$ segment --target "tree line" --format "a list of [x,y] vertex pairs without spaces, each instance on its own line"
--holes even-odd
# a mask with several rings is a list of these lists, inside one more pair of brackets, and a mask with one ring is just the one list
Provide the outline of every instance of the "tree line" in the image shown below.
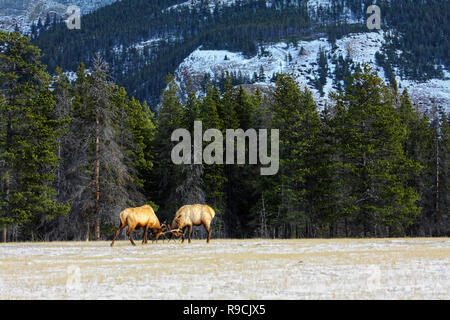
[[[190,85],[184,98],[173,76],[167,76],[159,105],[153,108],[135,99],[111,80],[108,64],[98,55],[93,58],[92,67],[88,72],[83,64],[79,65],[75,80],[69,81],[60,68],[51,76],[41,61],[40,50],[19,34],[0,32],[0,226],[3,231],[3,240],[54,240],[111,239],[117,226],[120,211],[127,207],[151,204],[161,221],[171,221],[177,209],[184,204],[208,203],[217,213],[212,226],[214,237],[264,237],[287,238],[320,237],[448,236],[448,213],[449,123],[448,114],[438,105],[426,114],[416,110],[409,99],[407,91],[399,92],[395,84],[385,84],[367,64],[356,69],[346,81],[345,88],[333,94],[331,105],[319,110],[310,91],[299,86],[290,74],[277,74],[274,91],[265,93],[233,85],[232,76],[225,76],[220,85],[207,83],[205,94],[194,91]],[[175,165],[171,160],[171,151],[177,142],[170,141],[174,129],[185,128],[192,133],[195,120],[202,121],[204,130],[215,127],[225,133],[225,129],[280,129],[280,169],[275,176],[260,176],[260,165],[233,165],[205,164]]]

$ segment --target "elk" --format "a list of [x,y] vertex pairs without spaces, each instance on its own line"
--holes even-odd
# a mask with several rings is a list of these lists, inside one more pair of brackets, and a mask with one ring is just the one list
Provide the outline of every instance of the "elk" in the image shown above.
[[[193,229],[193,226],[198,226],[203,225],[205,229],[208,233],[207,242],[208,244],[210,242],[211,234],[211,223],[215,215],[215,211],[207,205],[195,204],[193,205],[186,205],[181,207],[177,212],[171,226],[170,231],[173,235],[178,236],[182,235],[182,243],[184,242],[186,229],[184,228],[189,228],[188,237],[188,242],[191,243],[191,237]],[[183,228],[185,230],[182,232]]]
[[155,214],[154,211],[150,205],[145,205],[140,207],[134,208],[128,208],[124,210],[120,213],[120,225],[117,231],[111,244],[111,248],[114,244],[115,240],[122,230],[128,225],[127,235],[132,244],[135,245],[132,237],[132,233],[136,227],[140,227],[145,228],[142,243],[148,244],[148,230],[150,229],[155,236],[156,242],[163,231],[164,226],[161,226],[159,220]]

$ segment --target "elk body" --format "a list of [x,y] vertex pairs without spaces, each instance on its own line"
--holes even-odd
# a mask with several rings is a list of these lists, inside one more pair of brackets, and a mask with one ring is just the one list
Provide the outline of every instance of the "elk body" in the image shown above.
[[[193,226],[198,226],[203,225],[205,229],[208,233],[207,242],[208,244],[210,242],[211,234],[211,223],[215,215],[215,213],[213,209],[207,205],[196,204],[192,205],[186,205],[180,208],[177,212],[171,226],[172,232],[175,235],[183,235],[182,242],[185,240],[185,236],[186,228],[189,228],[188,237],[188,242],[191,243],[191,237],[193,229]],[[183,233],[179,232],[175,230],[182,230],[185,229]]]
[[127,235],[132,244],[135,245],[132,237],[132,233],[136,227],[144,228],[144,235],[142,243],[148,243],[148,229],[155,235],[156,241],[162,233],[162,227],[160,224],[159,220],[155,214],[154,211],[150,205],[143,205],[145,206],[134,208],[128,208],[124,210],[120,213],[120,225],[117,231],[111,244],[113,246],[115,240],[122,230],[128,225]]

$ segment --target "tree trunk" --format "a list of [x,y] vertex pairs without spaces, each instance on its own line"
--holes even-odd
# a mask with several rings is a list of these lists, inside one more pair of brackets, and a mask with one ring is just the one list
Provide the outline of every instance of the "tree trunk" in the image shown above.
[[262,204],[261,221],[261,237],[263,238],[267,238],[267,224],[266,215],[264,198],[264,194],[262,194]]
[[[8,175],[5,182],[5,198],[8,204],[9,203],[10,196],[9,198],[10,191],[10,187],[9,186],[10,182],[10,178]],[[3,228],[3,242],[6,243],[7,241],[7,228],[5,225]]]
[[[439,236],[440,232],[438,231],[436,234],[436,229],[440,231],[439,220],[440,215],[439,210],[440,212],[439,203],[440,199],[439,188],[440,188],[439,183],[440,183],[439,176],[440,175],[439,168],[439,156],[440,158],[439,149],[439,144],[438,137],[436,134],[436,147],[435,145],[436,151],[436,219],[432,219],[437,222],[434,227],[435,231],[434,229],[435,234]],[[433,234],[430,235],[433,236]]]
[[96,240],[100,240],[100,220],[97,216],[95,223],[95,234]]
[[85,241],[88,242],[89,242],[90,225],[90,224],[88,220],[87,225],[86,237]]
[[[61,180],[61,167],[58,167],[57,170],[57,188],[56,193],[57,191],[57,195],[58,201],[60,198]],[[58,158],[60,162],[61,160],[61,140],[59,137],[58,142]]]
[[349,237],[348,228],[348,223],[347,218],[344,218],[345,232],[345,237],[347,238]]
[[100,173],[99,152],[99,147],[100,143],[98,131],[99,125],[99,120],[98,111],[96,114],[96,124],[97,128],[96,141],[96,157],[95,174],[96,196],[95,215],[96,213],[95,228],[95,236],[96,240],[100,240],[100,227],[99,210],[100,190],[99,179]]

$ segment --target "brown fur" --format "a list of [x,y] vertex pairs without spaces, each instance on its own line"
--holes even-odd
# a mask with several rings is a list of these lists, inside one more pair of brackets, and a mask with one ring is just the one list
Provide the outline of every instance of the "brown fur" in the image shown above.
[[120,213],[120,226],[116,233],[114,238],[111,244],[112,247],[116,238],[125,227],[128,226],[127,235],[132,244],[135,245],[132,237],[132,233],[136,227],[144,228],[144,235],[142,243],[148,244],[148,230],[150,229],[156,236],[157,241],[162,232],[162,229],[159,220],[150,205],[143,205],[145,206],[134,208],[128,208],[124,210]]
[[[214,210],[207,205],[195,204],[193,205],[186,205],[180,208],[177,212],[171,226],[171,229],[182,229],[189,228],[188,237],[188,241],[190,244],[191,240],[192,230],[193,226],[198,226],[203,225],[207,232],[208,232],[207,243],[211,242],[210,241],[211,235],[211,228],[210,226],[215,214]],[[182,241],[184,243],[185,236],[185,232],[178,234],[183,236]]]

